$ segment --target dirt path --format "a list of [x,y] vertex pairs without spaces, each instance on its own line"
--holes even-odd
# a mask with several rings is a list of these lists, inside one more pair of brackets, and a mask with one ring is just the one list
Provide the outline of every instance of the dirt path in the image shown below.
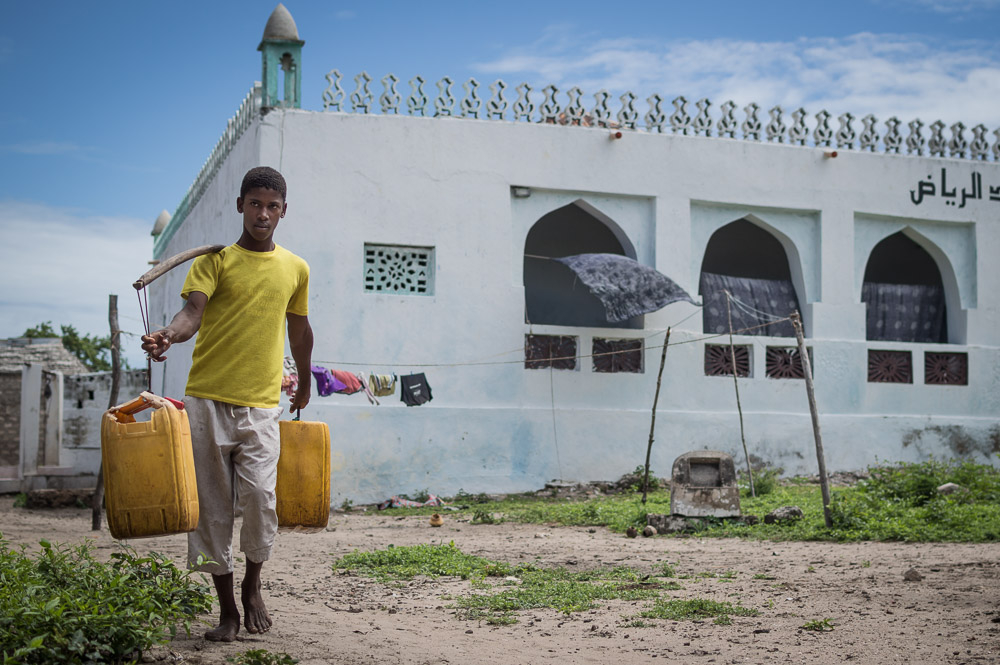
[[[318,534],[281,534],[274,559],[264,567],[265,595],[275,621],[274,629],[261,637],[242,633],[235,644],[212,644],[197,636],[154,651],[148,658],[166,662],[221,664],[234,653],[257,648],[290,653],[304,664],[391,664],[650,663],[668,661],[691,663],[1000,663],[1000,549],[999,545],[783,543],[663,538],[629,539],[602,529],[511,524],[471,525],[447,514],[444,527],[431,529],[425,517],[353,513],[332,515],[328,531]],[[711,598],[759,609],[758,617],[733,617],[731,626],[700,622],[647,621],[655,625],[639,628],[626,625],[648,602],[612,602],[590,611],[566,616],[551,610],[522,612],[518,625],[499,627],[457,620],[443,596],[467,593],[469,582],[422,580],[392,588],[362,577],[333,573],[329,563],[352,550],[453,541],[464,552],[513,563],[529,561],[576,570],[623,564],[647,572],[663,561],[673,564],[679,576],[735,571],[735,579],[681,578],[682,590],[663,592],[667,598]],[[10,496],[0,498],[0,530],[11,543],[37,544],[40,538],[76,543],[92,536],[89,510],[13,510]],[[141,551],[156,550],[182,559],[186,547],[184,535],[132,542]],[[805,621],[828,619],[836,625],[832,632],[801,631]],[[115,544],[105,529],[95,538],[99,551],[110,552]],[[913,567],[924,577],[921,581],[904,581],[904,574]]]

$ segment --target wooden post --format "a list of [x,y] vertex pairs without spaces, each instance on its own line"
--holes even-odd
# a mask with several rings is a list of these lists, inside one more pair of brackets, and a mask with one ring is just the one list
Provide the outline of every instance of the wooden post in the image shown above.
[[[112,383],[110,392],[108,408],[114,407],[118,403],[120,384],[120,332],[118,320],[117,295],[109,295],[109,321],[111,336]],[[104,493],[103,460],[99,469],[95,491],[91,501],[92,513],[92,530],[97,531],[101,530]]]
[[822,497],[825,523],[827,528],[833,528],[832,516],[830,510],[830,494],[821,434],[812,376],[811,364],[805,344],[801,318],[798,311],[794,311],[790,317],[797,339],[799,352],[803,368],[808,401],[814,434]]
[[642,503],[646,504],[648,485],[651,450],[654,438],[656,411],[661,384],[662,376],[665,364],[665,358],[667,351],[671,330],[668,326],[662,349],[656,387],[652,409],[651,424],[645,461],[642,499]]
[[751,494],[752,497],[756,497],[751,464],[745,439],[744,424],[737,379],[737,369],[734,345],[733,340],[733,330],[731,316],[731,301],[732,297],[729,291],[725,291],[727,299],[727,314],[729,330],[729,339],[731,362],[733,371],[734,387],[739,417],[742,446],[744,451]]

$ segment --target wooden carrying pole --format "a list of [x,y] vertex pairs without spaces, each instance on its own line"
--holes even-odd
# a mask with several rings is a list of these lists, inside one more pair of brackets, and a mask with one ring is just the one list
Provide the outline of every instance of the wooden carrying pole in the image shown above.
[[[118,403],[120,384],[120,332],[118,320],[117,295],[109,295],[109,315],[112,371],[112,382],[109,399],[108,410]],[[91,501],[92,515],[92,530],[97,531],[101,530],[104,493],[103,460],[97,476],[96,487]]]
[[827,528],[832,528],[833,524],[830,509],[830,495],[822,440],[812,377],[811,363],[806,348],[800,314],[796,310],[790,316],[797,340],[799,353],[802,364],[814,435],[817,456],[825,522]]
[[[156,279],[180,264],[199,256],[220,251],[225,248],[225,244],[201,246],[184,251],[157,264],[132,284],[138,292]],[[120,332],[118,320],[117,295],[109,295],[109,321],[111,333],[112,384],[109,399],[108,410],[118,404],[120,384]],[[101,530],[104,493],[103,460],[98,473],[95,491],[91,501],[92,513],[92,530]],[[151,390],[151,363],[147,360],[147,374]]]
[[227,246],[219,244],[220,245],[207,245],[183,251],[157,264],[132,284],[136,290],[140,290],[173,268],[187,261],[202,255],[218,252]]
[[642,498],[642,503],[646,504],[650,464],[651,450],[654,438],[656,411],[665,361],[665,357],[667,352],[671,329],[668,326],[663,344],[652,409],[651,424],[646,455],[645,461]]

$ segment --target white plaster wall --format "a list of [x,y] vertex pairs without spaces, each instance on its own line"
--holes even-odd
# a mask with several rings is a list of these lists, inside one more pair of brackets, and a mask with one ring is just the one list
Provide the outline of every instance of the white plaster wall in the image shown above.
[[[983,261],[984,251],[1000,249],[1000,202],[972,201],[960,211],[936,199],[913,205],[909,191],[943,163],[956,183],[981,172],[985,185],[1000,185],[1000,165],[842,151],[836,159],[825,158],[821,150],[724,139],[631,133],[614,142],[604,130],[508,122],[273,111],[245,134],[210,188],[170,243],[167,255],[193,245],[234,240],[240,223],[233,204],[244,170],[261,162],[281,169],[289,183],[289,211],[275,235],[278,242],[304,257],[312,267],[310,318],[317,337],[313,361],[330,367],[380,372],[425,371],[435,394],[432,403],[407,409],[393,396],[374,408],[361,395],[317,397],[302,416],[330,423],[334,455],[333,500],[376,501],[398,492],[512,491],[536,488],[549,479],[613,479],[643,462],[663,329],[675,325],[666,364],[652,463],[664,475],[677,455],[694,448],[721,449],[742,457],[731,377],[704,377],[700,313],[680,302],[645,317],[645,330],[575,328],[525,325],[521,265],[525,235],[535,219],[580,197],[617,222],[635,247],[638,259],[663,271],[694,295],[705,244],[714,229],[747,213],[774,228],[796,252],[829,469],[857,469],[875,461],[967,454],[996,462],[989,450],[1000,449],[1000,367],[996,262]],[[869,384],[858,267],[868,259],[857,255],[878,241],[867,220],[921,230],[951,260],[968,315],[967,345],[878,344],[912,350],[916,377],[914,385]],[[796,473],[816,472],[812,433],[802,381],[764,379],[764,354],[767,344],[791,346],[794,340],[756,337],[736,340],[753,345],[754,375],[740,384],[750,454]],[[580,353],[589,354],[592,337],[647,337],[644,374],[597,374],[586,357],[575,371],[524,370],[522,343],[529,332],[578,335]],[[435,247],[435,293],[430,296],[375,295],[363,292],[363,249],[365,242]],[[969,351],[970,386],[922,386],[922,354],[925,349]],[[154,310],[162,317],[178,308],[182,269],[158,282]],[[174,348],[166,369],[165,394],[181,394],[191,346]],[[532,198],[512,199],[510,186],[531,187]]]

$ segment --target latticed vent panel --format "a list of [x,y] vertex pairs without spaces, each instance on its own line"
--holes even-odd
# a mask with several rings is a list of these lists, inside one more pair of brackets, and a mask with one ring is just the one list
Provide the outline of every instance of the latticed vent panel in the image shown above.
[[605,373],[616,373],[620,372],[643,373],[643,341],[638,339],[610,339],[594,338],[593,343],[593,371]]
[[525,335],[525,369],[542,369],[547,368],[572,370],[576,369],[577,338],[572,336],[538,335]]
[[736,375],[742,377],[750,377],[750,347],[745,345],[737,345],[732,348],[728,345],[717,345],[705,344],[705,376],[730,376],[734,375],[733,364],[733,356],[735,356]]
[[868,382],[896,383],[913,383],[912,354],[908,351],[868,350]]
[[797,347],[770,347],[766,348],[766,377],[771,378],[778,378],[801,379],[805,378],[805,374],[801,355]]
[[966,353],[947,353],[925,352],[925,384],[940,385],[968,385],[968,357]]
[[413,295],[433,295],[434,248],[366,244],[364,263],[364,288],[366,292]]

